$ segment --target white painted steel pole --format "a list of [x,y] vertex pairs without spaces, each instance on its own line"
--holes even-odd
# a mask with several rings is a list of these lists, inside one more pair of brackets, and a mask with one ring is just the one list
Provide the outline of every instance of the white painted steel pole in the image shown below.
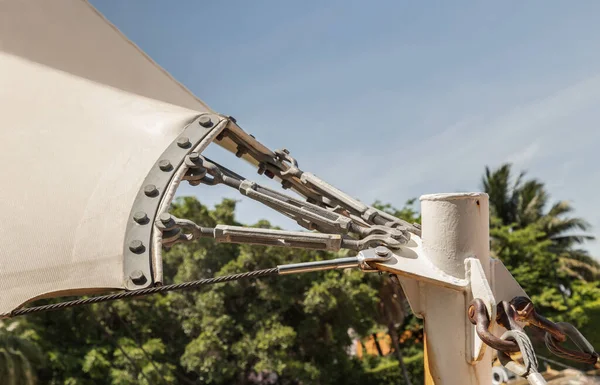
[[[490,279],[489,234],[489,210],[487,193],[464,193],[460,194],[437,194],[421,196],[423,251],[434,265],[445,273],[461,279],[465,278],[465,258],[475,257],[480,260],[488,280]],[[473,331],[466,314],[469,296],[457,291],[429,284],[424,284],[420,294],[424,320],[424,329],[426,336],[426,379],[429,373],[429,381],[439,385],[491,385],[492,377],[491,368],[492,354],[491,349],[487,349],[482,360],[475,363],[470,362],[467,346],[472,343]]]

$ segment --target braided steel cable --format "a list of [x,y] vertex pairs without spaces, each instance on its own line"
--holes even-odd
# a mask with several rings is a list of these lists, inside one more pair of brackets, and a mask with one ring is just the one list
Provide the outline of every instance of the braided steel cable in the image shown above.
[[519,376],[527,378],[532,373],[538,373],[538,363],[533,346],[530,339],[525,332],[518,330],[507,330],[501,337],[502,341],[507,339],[515,341],[518,345],[522,354],[523,364],[513,361],[509,354],[501,351],[497,358],[500,360],[501,364],[514,373]]
[[9,318],[33,313],[60,310],[67,308],[117,300],[173,291],[194,289],[201,286],[229,282],[249,278],[256,278],[270,276],[279,274],[279,270],[276,266],[275,268],[266,269],[211,278],[207,278],[183,283],[154,287],[99,296],[69,301],[61,302],[53,304],[18,309],[8,314]]
[[513,373],[526,379],[530,385],[545,385],[547,383],[543,376],[538,372],[538,362],[530,339],[524,331],[517,329],[506,331],[500,338],[504,340],[509,339],[516,341],[519,346],[523,362],[522,364],[513,360],[509,354],[504,352],[499,352],[498,357],[502,365]]

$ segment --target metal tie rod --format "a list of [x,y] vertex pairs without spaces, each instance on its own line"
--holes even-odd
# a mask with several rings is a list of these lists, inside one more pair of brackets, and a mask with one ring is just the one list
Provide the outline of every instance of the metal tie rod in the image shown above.
[[362,255],[354,257],[337,258],[337,259],[307,262],[282,265],[277,266],[280,275],[310,272],[337,269],[354,268],[358,267],[365,271],[372,271],[376,270],[369,265],[369,263],[378,262],[385,262],[390,258],[391,254],[390,252],[387,256],[374,256],[366,257]]

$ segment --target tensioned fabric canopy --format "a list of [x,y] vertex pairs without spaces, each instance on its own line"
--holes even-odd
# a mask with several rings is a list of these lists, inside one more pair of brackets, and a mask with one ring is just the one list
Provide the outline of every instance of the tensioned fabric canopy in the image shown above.
[[137,48],[87,2],[82,0],[0,0],[0,214],[0,236],[2,240],[0,251],[0,315],[8,313],[31,299],[45,296],[69,294],[88,294],[100,290],[125,288],[123,260],[124,237],[134,201],[148,172],[163,152],[193,119],[210,109]]

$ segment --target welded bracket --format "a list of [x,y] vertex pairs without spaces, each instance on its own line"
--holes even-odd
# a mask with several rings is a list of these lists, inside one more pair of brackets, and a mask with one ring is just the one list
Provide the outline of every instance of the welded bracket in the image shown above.
[[491,320],[496,320],[496,301],[488,280],[486,276],[480,261],[475,258],[467,258],[465,261],[465,271],[469,281],[469,290],[466,290],[465,311],[465,328],[467,331],[467,360],[471,363],[482,359],[487,345],[484,343],[476,332],[474,324],[473,326],[467,317],[471,301],[475,298],[481,299],[484,303]]
[[[427,312],[427,299],[420,294],[426,286],[442,287],[456,292],[456,305],[462,304],[459,309],[453,310],[462,312],[464,316],[464,326],[467,334],[465,350],[467,362],[475,362],[481,360],[485,352],[486,346],[475,331],[475,326],[471,324],[467,316],[469,304],[474,297],[482,299],[490,316],[492,332],[497,335],[504,331],[500,326],[495,323],[496,315],[496,304],[504,300],[508,301],[517,296],[526,296],[526,294],[508,271],[501,261],[491,258],[489,268],[491,280],[486,274],[480,260],[474,257],[465,259],[465,278],[458,278],[447,274],[436,267],[427,257],[423,250],[421,238],[413,234],[410,241],[398,249],[392,250],[393,254],[387,261],[374,264],[378,270],[396,274],[403,288],[413,312],[419,316]],[[359,255],[370,257],[376,253],[374,249],[363,250]]]
[[156,255],[152,240],[153,234],[156,230],[154,223],[160,205],[164,198],[175,172],[179,169],[185,158],[209,133],[228,123],[228,118],[215,114],[207,113],[199,116],[184,129],[174,142],[169,145],[148,173],[142,185],[139,190],[131,209],[124,240],[123,253],[124,258],[123,263],[124,285],[129,290],[145,288],[155,283],[155,273],[161,261],[154,261]]
[[[411,234],[410,240],[405,245],[401,245],[398,249],[393,250],[394,255],[386,262],[377,264],[378,269],[399,275],[399,276],[411,278],[427,283],[448,288],[453,290],[462,291],[468,286],[468,280],[455,277],[450,275],[435,267],[433,263],[428,259],[424,252],[421,238],[415,234]],[[375,249],[366,249],[360,253],[366,256],[375,253]]]

